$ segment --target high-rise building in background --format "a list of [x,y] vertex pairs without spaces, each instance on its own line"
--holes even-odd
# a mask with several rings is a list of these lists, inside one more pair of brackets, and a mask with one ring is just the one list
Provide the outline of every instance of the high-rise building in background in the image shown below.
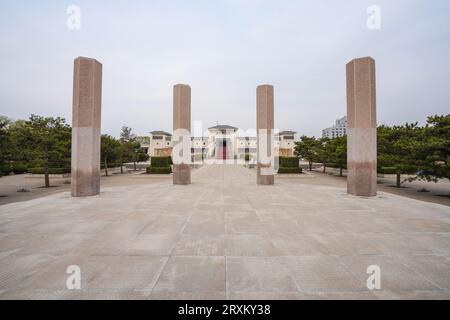
[[336,120],[336,122],[334,126],[329,128],[324,129],[322,132],[322,137],[331,139],[333,138],[345,136],[347,133],[347,117],[343,117],[343,118]]

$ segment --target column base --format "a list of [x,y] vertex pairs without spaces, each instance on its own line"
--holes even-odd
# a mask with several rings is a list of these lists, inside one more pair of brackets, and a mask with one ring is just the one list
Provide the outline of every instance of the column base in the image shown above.
[[190,165],[185,164],[182,164],[178,165],[174,165],[173,168],[173,184],[176,185],[187,185],[191,184],[191,169]]
[[261,172],[261,168],[262,167],[258,166],[257,171],[257,184],[260,185],[274,185],[274,175],[262,175]]
[[80,171],[72,170],[71,179],[71,197],[84,197],[95,196],[100,194],[100,172],[96,171],[91,173],[80,173]]
[[366,197],[373,197],[377,195],[377,178],[376,163],[374,166],[369,163],[359,163],[357,164],[351,164],[349,167],[347,177],[347,192],[352,195]]

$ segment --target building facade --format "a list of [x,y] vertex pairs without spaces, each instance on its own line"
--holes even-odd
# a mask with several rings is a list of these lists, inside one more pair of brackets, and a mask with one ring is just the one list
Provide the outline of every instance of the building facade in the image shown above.
[[295,138],[296,132],[292,131],[282,131],[275,136],[275,151],[279,156],[286,157],[290,157],[294,156]]
[[347,117],[343,117],[343,118],[336,120],[336,122],[334,126],[329,128],[324,129],[322,132],[322,137],[324,138],[328,138],[332,139],[337,137],[341,137],[347,135]]
[[[257,150],[257,140],[256,135],[242,134],[238,128],[228,125],[218,125],[208,128],[208,137],[191,137],[191,156],[193,162],[201,162],[208,159],[221,160],[234,160],[236,159],[256,162]],[[143,144],[142,147],[147,148],[149,156],[169,156],[172,152],[172,134],[162,131],[154,131],[150,133],[148,144]],[[283,131],[275,135],[275,152],[281,156],[294,156],[295,138],[296,132],[292,131]]]
[[149,144],[148,153],[150,157],[155,156],[170,156],[172,153],[172,134],[164,131],[152,131],[150,134],[150,139]]

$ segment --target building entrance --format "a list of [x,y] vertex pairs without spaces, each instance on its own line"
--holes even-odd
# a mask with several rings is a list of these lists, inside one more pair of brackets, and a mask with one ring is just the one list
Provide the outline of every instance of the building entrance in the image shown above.
[[228,143],[227,139],[217,139],[217,143],[216,148],[217,148],[216,159],[221,160],[227,160],[228,158]]

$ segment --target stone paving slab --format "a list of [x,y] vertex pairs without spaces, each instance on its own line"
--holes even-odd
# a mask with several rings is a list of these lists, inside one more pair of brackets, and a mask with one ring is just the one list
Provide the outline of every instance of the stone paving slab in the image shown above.
[[[204,166],[194,171],[191,186],[173,186],[170,180],[156,180],[144,185],[102,189],[100,196],[73,199],[67,192],[25,202],[0,206],[0,299],[450,299],[450,208],[384,193],[374,198],[361,198],[348,195],[344,189],[308,184],[308,179],[276,179],[275,186],[256,186],[255,171],[238,166]],[[66,285],[66,268],[77,264],[81,269],[81,290],[67,290]],[[378,265],[381,270],[381,290],[369,291],[366,286],[369,265]]]

